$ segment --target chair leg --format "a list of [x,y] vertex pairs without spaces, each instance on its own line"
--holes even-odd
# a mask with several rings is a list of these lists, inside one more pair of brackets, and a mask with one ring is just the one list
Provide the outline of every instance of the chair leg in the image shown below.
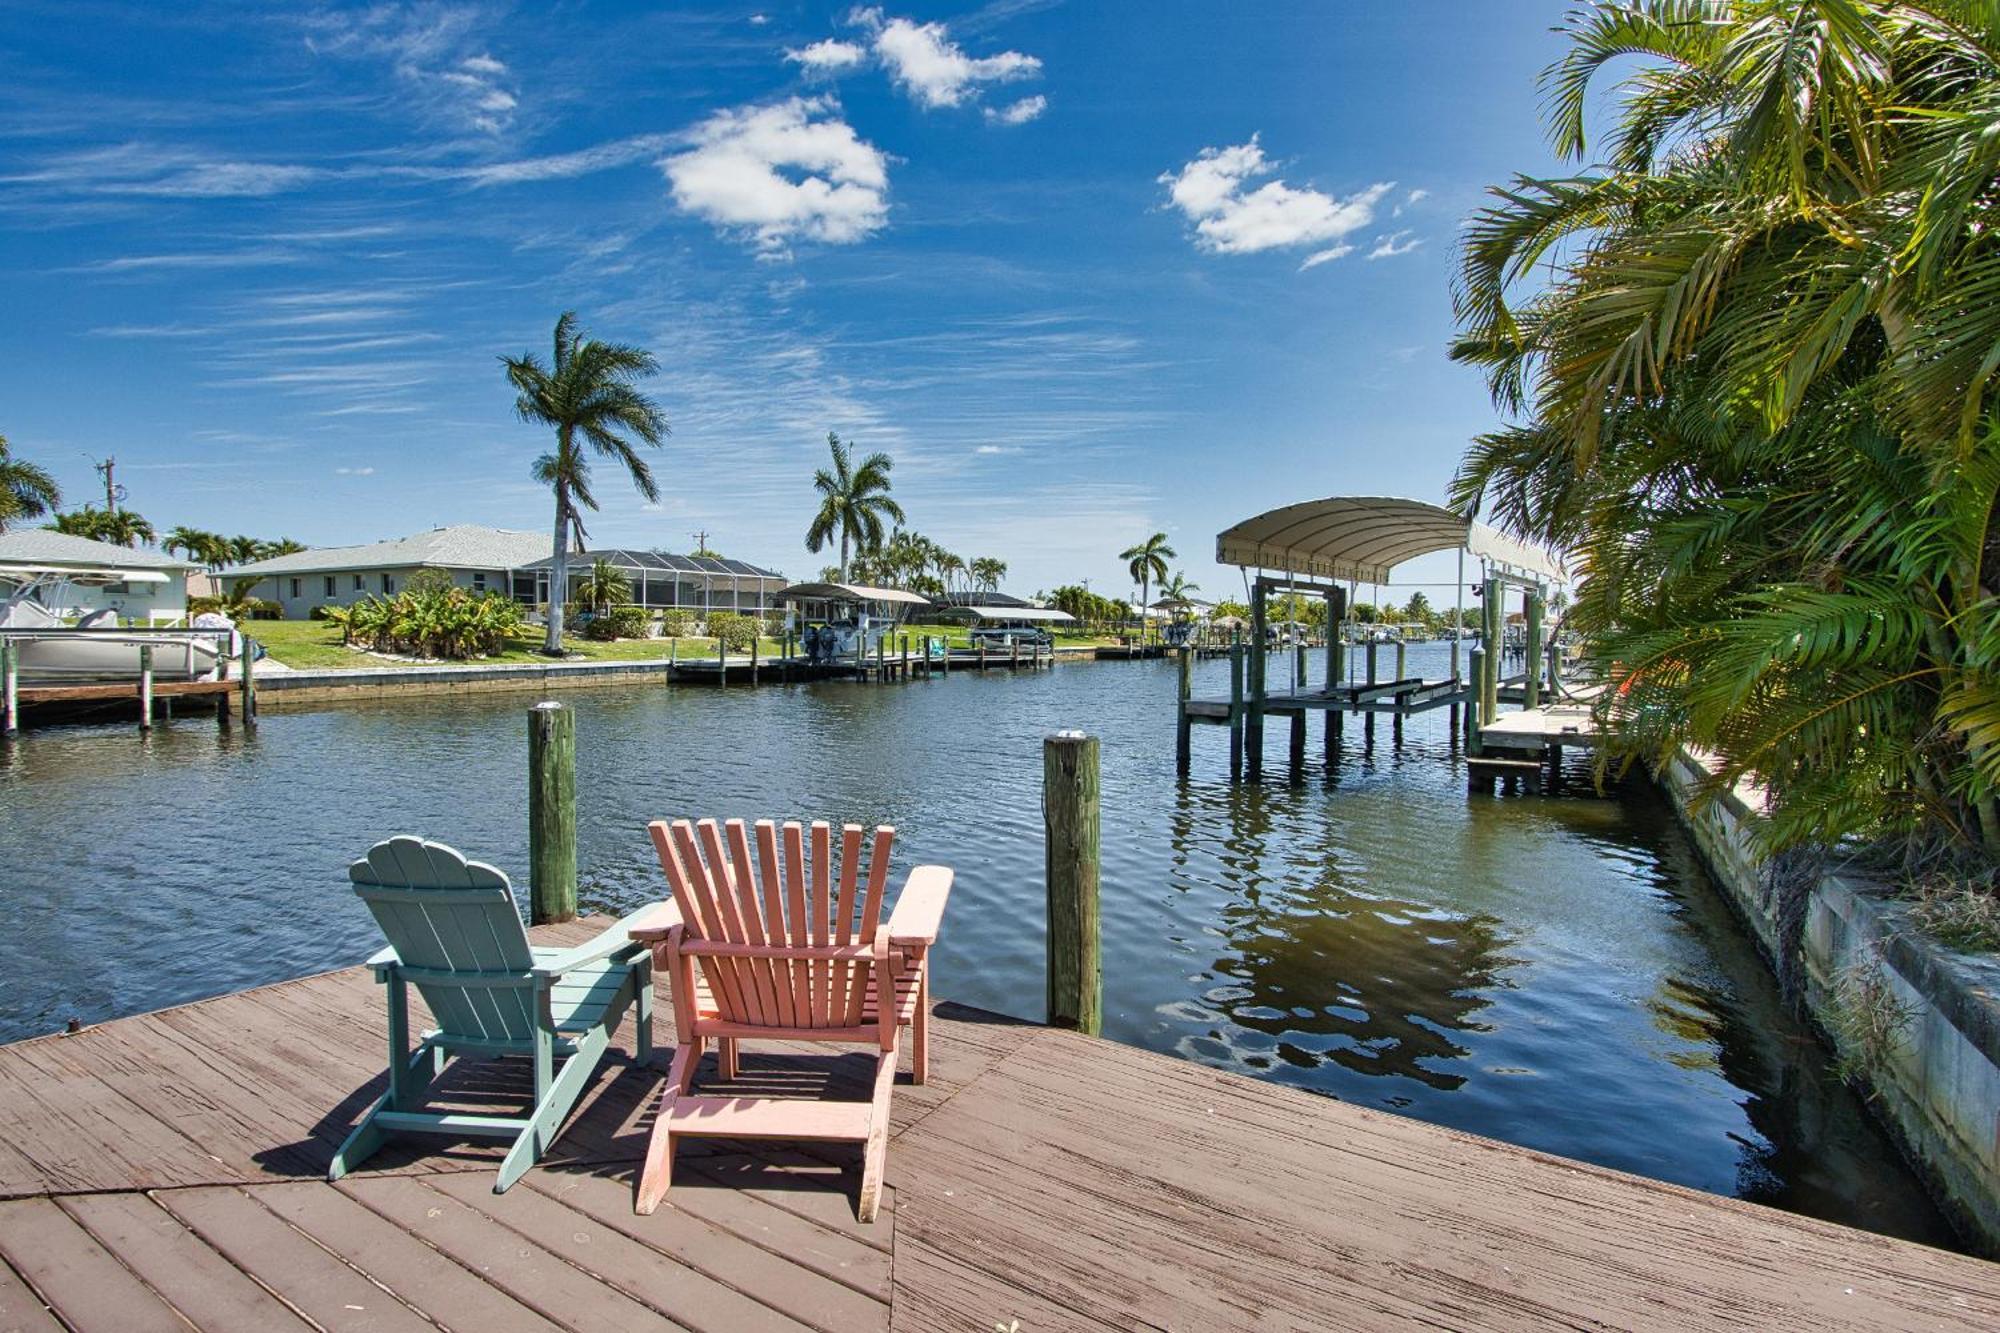
[[918,1085],[926,1084],[928,1075],[928,1031],[930,1016],[927,970],[919,976],[916,1008],[912,1025],[912,1083]]
[[740,1076],[740,1062],[737,1038],[718,1038],[718,1058],[719,1074],[722,1079],[733,1081]]
[[352,1172],[382,1147],[386,1141],[386,1136],[375,1124],[375,1114],[389,1105],[389,1097],[386,1093],[364,1116],[336,1151],[329,1166],[327,1177],[328,1182],[337,1181]]
[[635,964],[632,975],[636,991],[636,1012],[634,1054],[635,1063],[642,1066],[652,1065],[654,1059],[653,1038],[655,999],[652,981],[653,971],[650,955],[643,955]]
[[539,1098],[524,1129],[504,1159],[494,1185],[494,1193],[502,1193],[520,1178],[557,1138],[564,1123],[599,1066],[608,1045],[608,1034],[601,1027],[590,1030],[549,1083],[547,1093]]
[[677,1047],[658,1106],[635,1199],[635,1212],[641,1215],[651,1215],[664,1199],[670,1187],[677,1142],[670,1128],[670,1112],[677,1098],[689,1089],[706,1040],[698,1037]]
[[858,1221],[871,1224],[876,1218],[885,1169],[890,1101],[899,1053],[892,1049],[880,1053],[872,1102],[869,1133],[863,1148],[863,1174],[857,1208]]

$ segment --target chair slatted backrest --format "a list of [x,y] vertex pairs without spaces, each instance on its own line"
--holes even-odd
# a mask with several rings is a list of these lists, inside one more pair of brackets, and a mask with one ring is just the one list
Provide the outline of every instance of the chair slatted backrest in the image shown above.
[[[685,938],[755,947],[749,956],[718,956],[693,949],[721,1017],[732,1023],[791,1028],[841,1028],[861,1025],[874,965],[872,958],[811,957],[809,951],[872,946],[881,918],[895,829],[881,825],[868,840],[859,824],[841,827],[837,877],[830,824],[760,821],[748,830],[742,820],[709,821],[655,821],[649,828],[685,926]],[[866,876],[861,875],[863,841],[870,841]]]
[[[469,861],[448,845],[400,835],[375,845],[364,859],[352,863],[348,875],[405,967],[432,973],[414,982],[443,1032],[452,1036],[507,1041],[530,1041],[536,1025],[533,988],[482,985],[495,974],[524,974],[533,965],[530,945],[505,874],[490,865]],[[434,974],[463,974],[467,982],[458,985],[448,976]]]

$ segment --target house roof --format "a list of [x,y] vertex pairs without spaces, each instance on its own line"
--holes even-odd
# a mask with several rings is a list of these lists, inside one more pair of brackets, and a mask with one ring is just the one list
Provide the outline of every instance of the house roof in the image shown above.
[[1034,605],[1023,599],[995,591],[976,590],[947,593],[936,602],[939,606],[1001,608],[1025,608]]
[[[746,577],[783,582],[785,575],[735,559],[678,555],[652,550],[613,548],[572,554],[570,558],[571,569],[589,565],[597,559],[605,559],[620,570],[663,572],[675,574]],[[547,568],[552,564],[553,556],[546,555],[523,568]]]
[[151,550],[135,549],[45,529],[31,528],[0,532],[0,561],[8,564],[164,571],[184,571],[197,567],[186,559]]
[[225,572],[231,578],[405,567],[498,570],[524,568],[548,557],[552,548],[551,534],[495,529],[472,523],[439,528],[407,537],[357,546],[321,547],[233,567]]
[[1074,623],[1074,617],[1058,609],[1037,607],[1023,603],[1017,606],[979,605],[965,604],[948,607],[941,614],[942,619],[966,619],[976,623],[1002,623],[1018,621],[1024,623]]
[[1333,497],[1276,508],[1237,524],[1217,536],[1217,562],[1335,580],[1380,583],[1389,581],[1389,570],[1407,560],[1436,551],[1459,549],[1516,574],[1552,581],[1567,577],[1556,556],[1435,504],[1394,497]]

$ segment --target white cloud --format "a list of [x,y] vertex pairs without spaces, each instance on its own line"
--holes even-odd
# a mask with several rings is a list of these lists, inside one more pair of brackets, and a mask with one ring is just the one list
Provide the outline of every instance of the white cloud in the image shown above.
[[729,109],[716,114],[689,132],[690,148],[661,162],[677,206],[725,231],[746,236],[766,257],[785,258],[792,240],[809,240],[835,244],[858,242],[886,223],[887,157],[859,137],[827,100],[794,98],[776,104]]
[[809,73],[833,74],[860,66],[867,58],[867,49],[857,44],[830,38],[799,48],[787,48],[784,54],[787,61],[798,63]]
[[343,466],[335,469],[336,475],[365,477],[375,474],[375,468],[371,466],[361,467],[349,467]]
[[1304,267],[1340,257],[1342,239],[1373,221],[1377,205],[1394,183],[1375,183],[1344,199],[1310,188],[1296,189],[1277,179],[1250,190],[1249,182],[1275,172],[1254,135],[1248,143],[1224,148],[1206,148],[1177,172],[1163,174],[1157,180],[1168,187],[1170,202],[1194,223],[1197,247],[1214,253],[1241,254],[1312,245],[1322,247]]
[[1379,237],[1376,246],[1365,256],[1370,261],[1393,257],[1408,253],[1421,246],[1423,239],[1413,237],[1409,230],[1400,230],[1383,237]]
[[477,188],[576,177],[641,161],[669,145],[673,140],[668,135],[638,135],[571,152],[460,168],[401,168],[399,174],[468,181]]
[[1011,126],[1021,125],[1037,118],[1047,109],[1047,97],[1040,95],[1035,95],[1017,101],[1002,109],[984,108],[984,116],[988,124]]
[[90,149],[46,160],[33,170],[0,176],[0,184],[40,186],[64,192],[195,198],[263,197],[299,188],[325,174],[317,168],[291,164],[217,159],[192,150],[131,142]]
[[770,21],[768,15],[761,13],[754,13],[749,18],[749,23],[754,26],[766,26]]
[[1413,205],[1427,198],[1429,193],[1426,189],[1418,188],[1410,191],[1406,197],[1406,204]]
[[1041,60],[1013,50],[986,57],[972,57],[950,39],[946,24],[917,22],[904,18],[885,19],[879,7],[852,10],[847,21],[870,31],[874,49],[894,83],[926,109],[956,107],[981,96],[983,85],[1027,78],[1040,72]]

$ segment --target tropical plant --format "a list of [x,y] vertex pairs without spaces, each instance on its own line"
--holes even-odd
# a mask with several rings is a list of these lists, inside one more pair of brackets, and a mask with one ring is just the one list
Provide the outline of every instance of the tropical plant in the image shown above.
[[884,519],[900,524],[905,520],[902,509],[890,495],[892,460],[882,452],[871,453],[855,464],[851,454],[851,446],[841,441],[836,433],[827,434],[832,467],[817,470],[813,486],[823,499],[806,535],[806,549],[817,554],[837,537],[840,557],[838,582],[847,580],[851,546],[870,556],[881,549],[885,536]]
[[1126,561],[1128,570],[1134,582],[1140,585],[1141,637],[1144,638],[1146,625],[1145,611],[1150,600],[1150,589],[1153,583],[1165,579],[1168,571],[1168,561],[1176,557],[1176,552],[1169,546],[1165,532],[1156,532],[1144,541],[1120,553],[1119,559]]
[[136,511],[122,509],[106,511],[86,505],[83,509],[55,515],[54,520],[45,526],[51,530],[127,547],[133,547],[152,542],[155,536],[153,525]]
[[9,523],[35,519],[56,510],[61,502],[60,490],[52,475],[40,466],[12,456],[5,435],[0,435],[0,531],[4,531]]
[[759,635],[761,628],[760,622],[754,617],[734,612],[714,611],[707,618],[708,635],[717,638],[721,651],[747,653]]
[[657,448],[670,427],[657,405],[633,386],[633,380],[657,372],[655,357],[640,348],[585,339],[578,331],[575,312],[568,311],[555,324],[552,361],[546,366],[530,353],[502,359],[507,379],[517,393],[515,409],[520,419],[553,427],[557,440],[555,451],[538,457],[531,471],[536,480],[552,488],[555,505],[548,622],[543,650],[552,656],[562,653],[562,608],[567,602],[568,557],[572,539],[583,540],[581,511],[599,507],[591,488],[591,457],[611,458],[623,466],[636,489],[650,502],[658,499],[658,488],[650,467],[628,435]]
[[574,592],[575,600],[592,611],[603,612],[631,601],[631,587],[629,579],[607,559],[598,556],[594,561],[589,572],[580,580]]
[[[1600,708],[1622,755],[1659,757],[1688,742],[1717,756],[1710,796],[1754,775],[1772,794],[1766,848],[1854,839],[1896,848],[1912,866],[1971,849],[2000,854],[2000,427],[1993,383],[2000,361],[2000,257],[1990,221],[2000,163],[2000,31],[1988,5],[1946,0],[1634,0],[1574,10],[1562,26],[1568,49],[1544,76],[1554,147],[1606,165],[1559,180],[1517,178],[1471,221],[1463,247],[1456,357],[1486,367],[1495,402],[1515,423],[1474,442],[1453,497],[1519,534],[1569,548],[1584,575],[1565,623],[1582,629],[1610,679]],[[1586,150],[1586,122],[1617,76],[1609,143]]]
[[248,578],[234,580],[220,595],[200,596],[188,599],[187,610],[190,616],[213,612],[222,614],[237,622],[254,619],[281,619],[285,610],[280,602],[257,598],[253,592],[259,580]]
[[171,528],[161,542],[161,549],[170,554],[177,552],[202,565],[212,572],[228,563],[226,540],[214,533],[184,525]]
[[341,629],[343,642],[373,650],[431,658],[460,659],[490,655],[504,650],[524,630],[521,605],[500,593],[474,594],[456,585],[428,583],[405,589],[392,598],[369,597],[346,606],[327,606],[324,618]]

